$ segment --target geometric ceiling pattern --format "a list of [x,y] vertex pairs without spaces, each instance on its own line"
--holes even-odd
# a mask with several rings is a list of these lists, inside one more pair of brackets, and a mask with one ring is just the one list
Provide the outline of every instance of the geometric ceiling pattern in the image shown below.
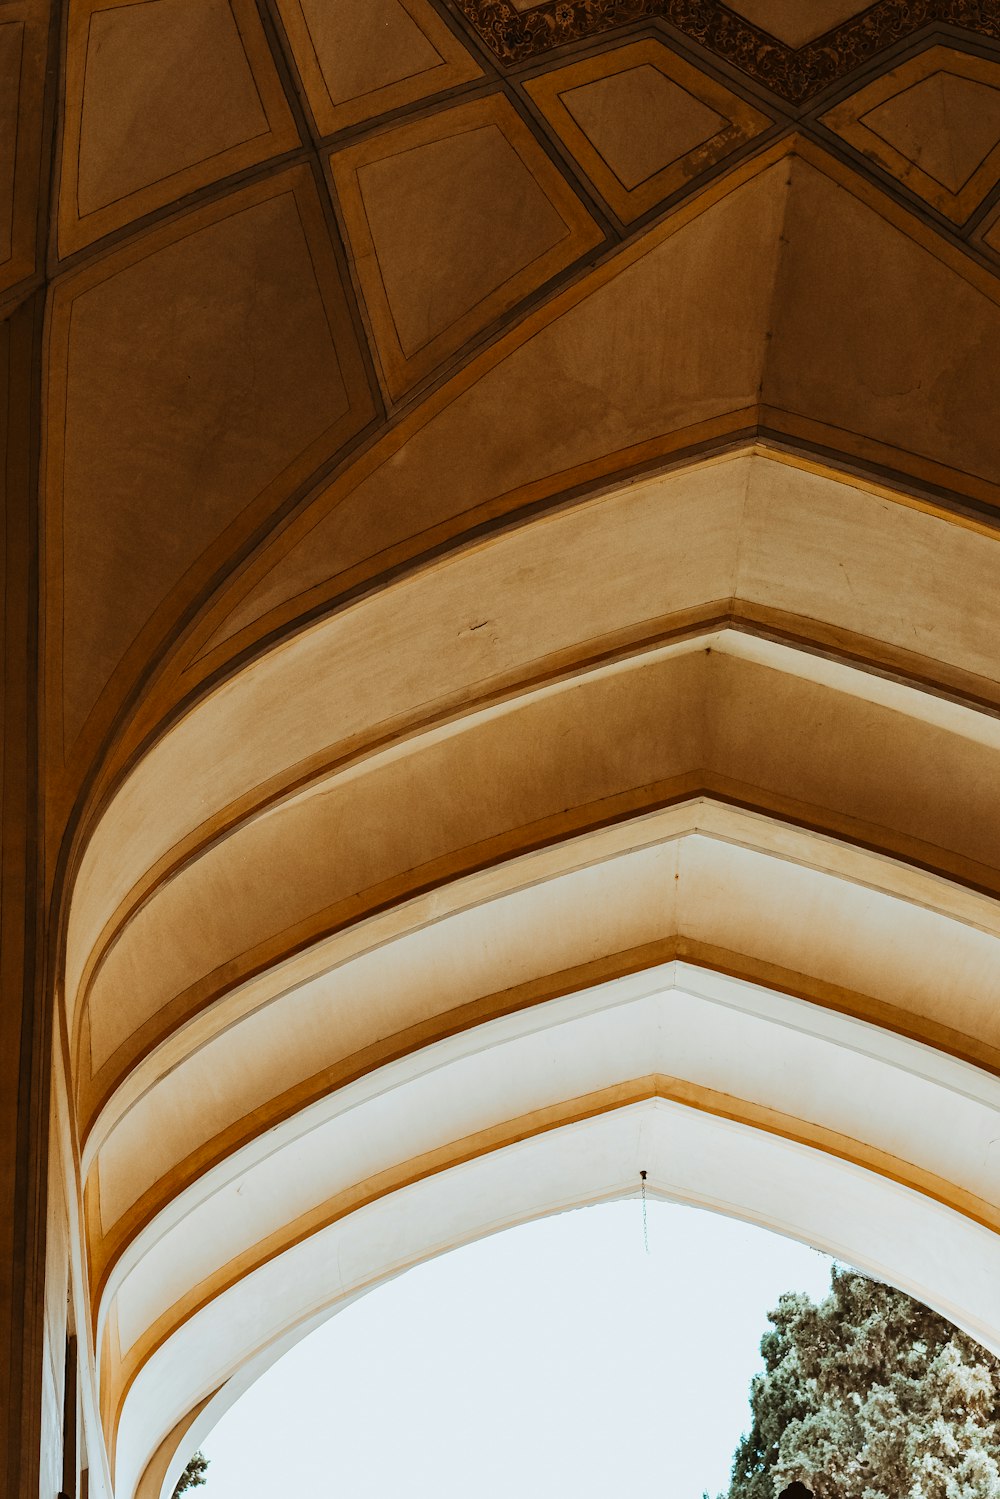
[[[297,133],[252,0],[167,0],[157,6],[87,0],[72,8],[67,46],[67,129],[63,144],[64,167],[60,203],[60,248],[64,255],[222,176],[255,166],[298,145]],[[152,111],[161,127],[155,132],[140,128]]]
[[604,240],[604,236],[504,95],[491,94],[414,122],[395,126],[332,155],[330,163],[388,390],[395,398],[453,354],[509,307],[534,292]]
[[[50,725],[56,765],[77,746],[63,789],[68,800],[152,649],[170,651],[172,622],[216,589],[226,559],[249,547],[227,604],[216,598],[181,672],[186,677],[214,634],[224,641],[314,588],[337,569],[323,529],[300,547],[283,531],[288,567],[257,548],[280,496],[295,510],[312,489],[316,525],[329,502],[321,476],[406,406],[431,420],[435,392],[470,378],[473,357],[557,314],[556,294],[588,277],[615,280],[618,248],[738,175],[793,139],[877,175],[884,203],[912,214],[911,237],[962,229],[950,250],[973,278],[998,259],[994,204],[1000,181],[1000,63],[984,53],[988,23],[952,3],[948,44],[928,30],[941,4],[852,6],[836,0],[809,11],[768,0],[698,13],[667,3],[448,6],[434,1],[276,0],[263,12],[249,0],[165,0],[155,7],[89,0],[71,10],[65,44],[65,109],[59,142],[51,406],[66,417],[46,456],[52,503],[47,571],[65,621],[48,638],[50,680],[65,683]],[[19,151],[32,144],[30,21],[40,36],[41,0],[19,0],[0,34],[0,61],[24,95]],[[32,232],[27,177],[0,163],[0,247]],[[113,410],[127,442],[115,450],[89,437]],[[146,411],[170,409],[169,443],[147,435]],[[541,412],[546,398],[523,387],[507,409],[512,423],[522,398]],[[88,521],[98,495],[107,525],[100,543]],[[180,523],[168,533],[154,518],[160,506]],[[837,201],[871,192],[859,176]],[[871,62],[888,43],[896,49],[880,73]],[[869,65],[859,88],[849,74],[862,60]],[[817,104],[788,107],[825,87]],[[206,447],[208,413],[219,437]],[[336,553],[350,538],[338,521]],[[211,313],[185,322],[188,307]]]

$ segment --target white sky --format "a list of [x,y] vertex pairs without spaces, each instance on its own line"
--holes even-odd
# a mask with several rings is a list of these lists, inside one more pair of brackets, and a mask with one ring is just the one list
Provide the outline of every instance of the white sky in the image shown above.
[[712,1499],[727,1484],[733,1448],[748,1422],[748,1389],[768,1311],[783,1290],[802,1289],[818,1299],[828,1289],[830,1260],[809,1248],[712,1213],[655,1202],[649,1204],[650,1255],[644,1254],[640,1204],[629,1200],[585,1209],[510,1230],[417,1267],[351,1305],[292,1350],[232,1408],[202,1445],[211,1462],[206,1487],[191,1493],[209,1499],[296,1499],[307,1495],[335,1499],[606,1499],[629,1492],[655,1499]]

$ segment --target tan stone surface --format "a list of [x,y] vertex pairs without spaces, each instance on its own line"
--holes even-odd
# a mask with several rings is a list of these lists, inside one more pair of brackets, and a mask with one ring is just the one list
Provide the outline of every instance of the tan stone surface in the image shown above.
[[791,47],[799,48],[870,8],[872,0],[731,0],[730,8]]
[[481,69],[426,0],[279,0],[279,5],[320,131],[328,134],[480,77]]
[[52,370],[52,399],[65,410],[65,446],[51,453],[52,502],[61,509],[61,543],[50,558],[64,600],[64,733],[71,746],[101,688],[163,600],[205,550],[279,475],[333,450],[362,420],[353,413],[357,364],[333,266],[313,237],[311,184],[296,172],[275,184],[237,196],[109,263],[59,289],[66,365]]
[[698,178],[769,127],[770,120],[715,80],[707,77],[656,40],[643,40],[598,53],[527,80],[525,88],[559,138],[621,220],[627,224],[675,192],[695,184]]
[[69,101],[64,140],[60,234],[63,251],[69,251],[198,187],[296,146],[299,141],[253,6],[245,0],[162,0],[156,5],[87,0],[71,12]]

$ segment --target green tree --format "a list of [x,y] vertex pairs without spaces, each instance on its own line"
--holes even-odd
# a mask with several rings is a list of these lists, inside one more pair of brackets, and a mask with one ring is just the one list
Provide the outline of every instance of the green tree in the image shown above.
[[206,1483],[206,1472],[209,1464],[207,1459],[200,1451],[196,1451],[187,1464],[173,1492],[173,1499],[177,1499],[188,1490]]
[[736,1449],[728,1499],[773,1499],[798,1480],[819,1499],[1000,1499],[1000,1361],[936,1313],[896,1289],[853,1270],[834,1267],[830,1294],[817,1305],[802,1293],[786,1294],[769,1316],[771,1326],[761,1340],[765,1370],[754,1378],[751,1389],[752,1427]]

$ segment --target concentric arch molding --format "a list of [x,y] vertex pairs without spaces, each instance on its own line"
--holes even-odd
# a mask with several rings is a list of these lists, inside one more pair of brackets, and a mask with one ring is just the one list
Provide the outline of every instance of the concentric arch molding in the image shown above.
[[989,1346],[996,1346],[998,1235],[924,1191],[851,1158],[849,1142],[802,1137],[792,1119],[773,1113],[767,1122],[738,1099],[690,1095],[681,1103],[660,1080],[648,1077],[548,1115],[508,1121],[492,1135],[466,1137],[434,1162],[425,1159],[393,1183],[381,1182],[328,1222],[254,1264],[236,1264],[214,1285],[204,1285],[154,1324],[133,1351],[117,1422],[116,1477],[123,1493],[133,1493],[148,1454],[189,1409],[224,1388],[247,1362],[259,1372],[287,1343],[394,1274],[450,1248],[531,1218],[628,1195],[645,1168],[658,1194],[746,1219],[821,1247],[904,1286],[970,1330]]
[[1000,1210],[992,1156],[999,1084],[1000,814],[986,789],[1000,778],[1000,608],[993,582],[1000,535],[982,519],[753,448],[578,498],[431,559],[245,658],[155,741],[94,810],[70,883],[59,1098],[74,1122],[86,1328],[100,1373],[101,1416],[121,1496],[163,1499],[176,1449],[292,1339],[389,1275],[483,1233],[548,1212],[627,1193],[641,1166],[664,1195],[745,1216],[872,1267],[1000,1347]]

